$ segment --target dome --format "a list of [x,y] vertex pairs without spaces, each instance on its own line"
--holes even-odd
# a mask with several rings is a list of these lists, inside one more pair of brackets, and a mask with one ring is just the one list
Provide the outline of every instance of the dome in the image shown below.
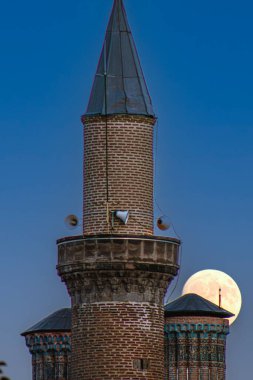
[[65,308],[57,311],[51,314],[21,334],[23,336],[25,336],[32,333],[38,332],[65,331],[71,331],[71,309],[69,308]]
[[210,316],[221,318],[229,318],[235,315],[224,309],[219,307],[213,303],[200,296],[196,294],[191,293],[185,295],[166,305],[165,306],[165,316],[187,316],[185,315],[192,316]]

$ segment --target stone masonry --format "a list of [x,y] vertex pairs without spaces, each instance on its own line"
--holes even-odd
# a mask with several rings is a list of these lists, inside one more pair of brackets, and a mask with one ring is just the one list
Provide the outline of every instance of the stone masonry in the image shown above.
[[178,252],[179,242],[175,239],[165,239],[153,237],[137,236],[100,235],[100,236],[79,237],[62,239],[58,241],[59,251],[59,262],[58,269],[62,279],[66,283],[72,302],[72,356],[71,365],[72,380],[82,379],[113,380],[123,379],[128,380],[133,379],[162,380],[164,372],[164,315],[163,300],[165,291],[169,283],[177,272]]
[[32,367],[33,369],[32,380],[69,380],[70,376],[69,372],[70,368],[71,335],[71,332],[32,332],[25,335],[26,343],[32,356]]
[[165,321],[165,380],[225,380],[226,366],[225,361],[226,337],[229,332],[229,323],[227,319],[204,316],[188,316],[178,317],[167,317]]

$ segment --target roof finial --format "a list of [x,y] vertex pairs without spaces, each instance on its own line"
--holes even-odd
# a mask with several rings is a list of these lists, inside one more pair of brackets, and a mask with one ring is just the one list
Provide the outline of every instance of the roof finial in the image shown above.
[[219,288],[219,308],[221,308],[222,300],[222,292],[221,294],[222,290],[223,289]]
[[103,46],[88,105],[86,116],[99,115],[129,114],[132,115],[141,115],[155,117],[151,100],[144,77],[131,31],[124,6],[123,0],[114,0],[113,6],[109,22],[107,28],[105,39]]

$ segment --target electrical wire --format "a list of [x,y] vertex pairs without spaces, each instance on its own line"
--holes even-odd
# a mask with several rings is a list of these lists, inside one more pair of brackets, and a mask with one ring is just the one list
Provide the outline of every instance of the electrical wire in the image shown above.
[[[173,295],[175,290],[176,290],[178,283],[181,272],[182,256],[183,251],[182,242],[181,243],[179,250],[179,266],[178,273],[175,285],[170,294],[167,298],[166,302],[165,302],[167,305],[169,298]],[[141,224],[135,217],[131,216],[132,219],[136,222],[142,227],[147,229],[148,227]],[[174,232],[176,233],[175,229]],[[178,234],[177,236],[179,237]],[[172,225],[173,227],[173,224]],[[174,230],[174,227],[173,228]],[[180,240],[181,242],[181,239]]]
[[[155,187],[157,179],[157,170],[158,152],[158,148],[159,130],[159,121],[157,118],[157,121],[155,125],[155,146],[154,151],[155,149],[154,156],[154,184],[153,195],[155,204],[158,210],[160,211],[162,217],[163,216],[168,217],[164,212],[159,205],[155,195]],[[175,234],[180,241],[182,240],[180,236],[177,232],[172,222],[170,222],[171,225]]]
[[108,113],[107,106],[107,66],[106,51],[107,47],[106,45],[106,41],[105,39],[104,48],[104,94],[105,114],[105,131],[106,137],[105,135],[106,142],[105,140],[106,148],[106,201],[108,206],[109,200],[109,169],[108,150],[109,152],[108,145],[108,116],[107,111]]
[[167,304],[174,293],[177,287],[179,279],[181,272],[181,268],[183,252],[183,247],[181,243],[179,254],[179,268],[177,278],[175,284],[165,302],[165,304]]
[[155,193],[155,189],[157,178],[157,163],[158,145],[158,135],[159,121],[157,118],[155,126],[155,136],[154,159],[154,179],[153,196],[156,203]]

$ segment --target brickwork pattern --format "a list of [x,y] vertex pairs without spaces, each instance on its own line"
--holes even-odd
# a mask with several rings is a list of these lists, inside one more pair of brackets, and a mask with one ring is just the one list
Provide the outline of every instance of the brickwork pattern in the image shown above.
[[229,325],[228,320],[214,317],[172,317],[166,318],[165,325],[165,380],[225,380],[225,359],[226,337],[229,332]]
[[[153,231],[153,126],[156,120],[152,117],[123,115],[115,115],[106,117],[84,117],[84,155],[83,230],[84,235],[109,233],[120,234],[142,234],[151,235]],[[109,210],[129,210],[130,217],[127,226],[115,219],[114,227],[107,223],[107,177],[108,179]],[[107,129],[108,152],[108,178],[106,167],[106,131]]]
[[168,285],[178,271],[178,252],[180,243],[177,239],[137,236],[102,235],[98,236],[73,237],[58,240],[58,272],[68,289],[72,303],[72,380],[133,380],[163,380],[164,366],[164,319],[163,300]]
[[26,335],[26,344],[32,356],[32,380],[70,380],[70,364],[71,342],[71,333],[49,332],[47,333],[33,333]]
[[[146,303],[116,303],[109,303],[85,304],[73,307],[72,324],[72,342],[73,346],[72,371],[72,380],[162,380],[164,371],[163,331],[164,327],[164,314],[163,307]],[[143,370],[141,363],[146,363]]]

